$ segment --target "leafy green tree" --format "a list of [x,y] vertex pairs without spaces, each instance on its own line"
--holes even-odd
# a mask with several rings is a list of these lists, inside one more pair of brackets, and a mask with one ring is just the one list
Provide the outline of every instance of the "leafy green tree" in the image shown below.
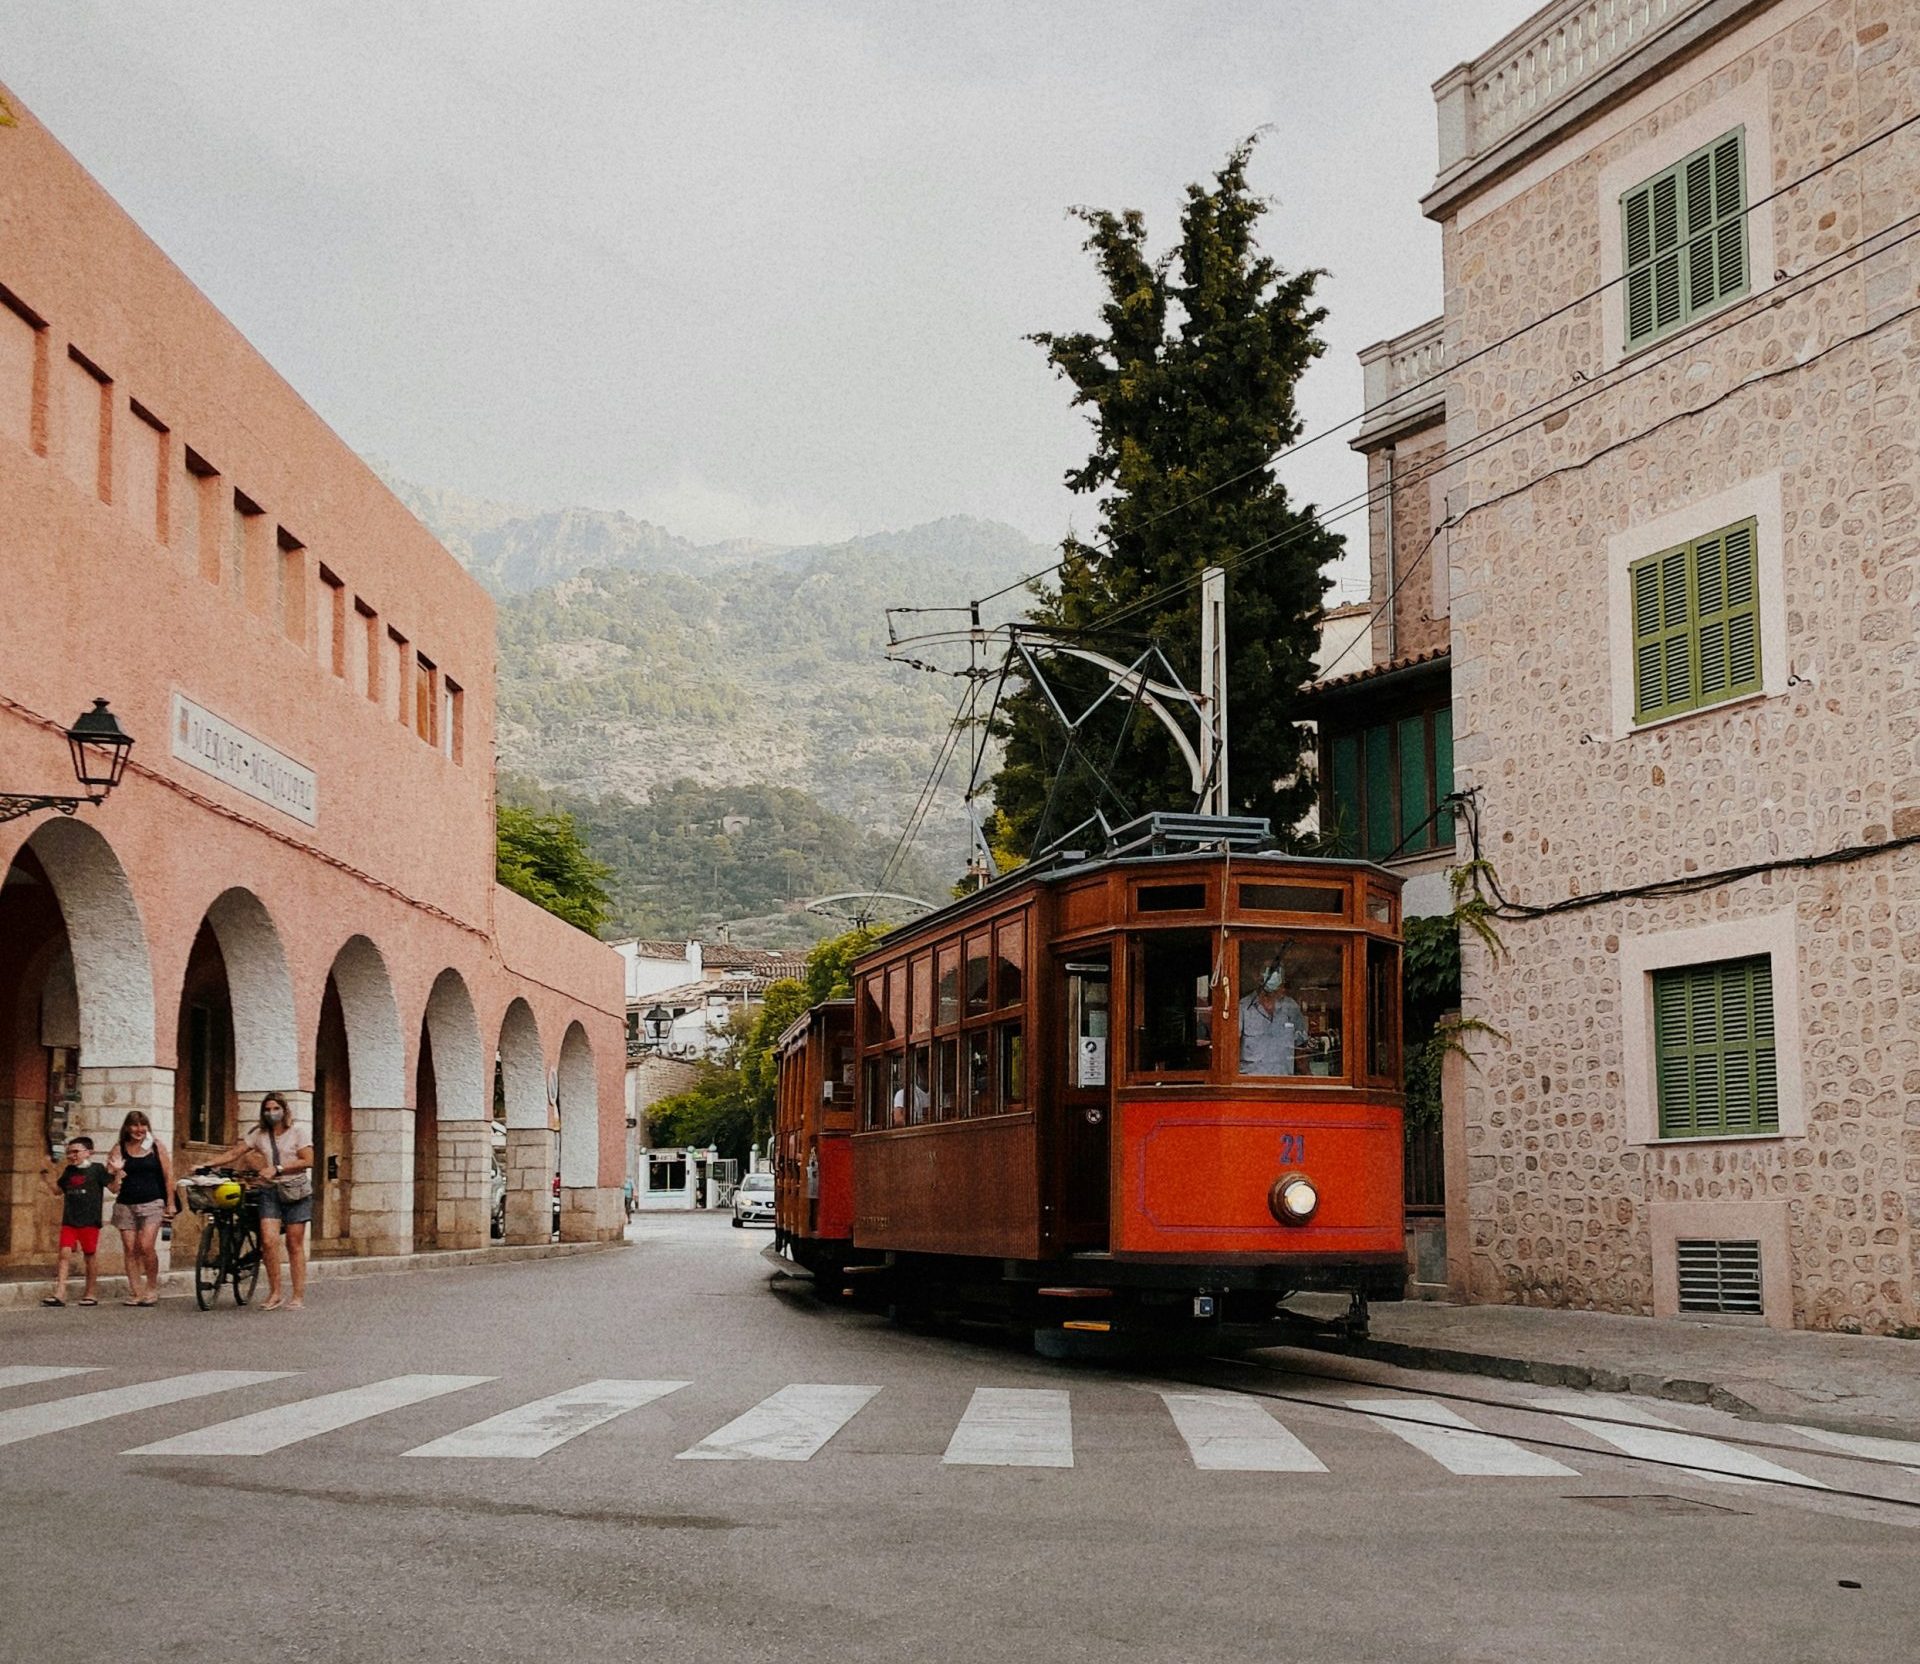
[[605,885],[611,869],[591,857],[572,816],[564,811],[541,812],[502,804],[497,811],[496,877],[501,884],[586,932],[595,933],[608,917],[609,900]]
[[[1327,568],[1343,545],[1275,480],[1269,460],[1300,433],[1296,381],[1325,347],[1316,332],[1326,313],[1312,304],[1318,270],[1288,274],[1258,249],[1255,232],[1268,204],[1247,188],[1251,139],[1234,149],[1210,185],[1189,185],[1177,245],[1155,258],[1141,213],[1079,208],[1106,295],[1099,330],[1034,335],[1089,416],[1096,440],[1090,458],[1065,478],[1071,491],[1098,496],[1099,541],[1064,540],[1062,566],[1033,608],[1033,620],[1128,662],[1152,638],[1191,687],[1199,666],[1198,573],[1209,564],[1227,564],[1231,807],[1291,828],[1310,802],[1311,786],[1298,773],[1303,740],[1293,715],[1296,693],[1311,676]],[[1064,736],[1041,691],[1019,678],[1003,700],[994,727],[1005,748],[993,789],[1013,853],[1030,853],[1037,835],[1058,835],[1100,808],[1109,816],[1193,806],[1188,771],[1160,724],[1136,712],[1120,738],[1127,701],[1116,697],[1108,730],[1086,745],[1120,802],[1078,757],[1063,767]],[[1107,683],[1099,670],[1056,658],[1048,675],[1084,708]],[[1103,615],[1136,601],[1141,608],[1109,626]]]

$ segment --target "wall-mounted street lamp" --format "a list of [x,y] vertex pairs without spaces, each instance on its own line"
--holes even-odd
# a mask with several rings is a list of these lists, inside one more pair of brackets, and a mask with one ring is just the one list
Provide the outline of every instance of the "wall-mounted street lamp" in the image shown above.
[[643,1020],[643,1028],[648,1044],[656,1051],[663,1051],[670,1036],[673,1022],[672,1013],[662,1005],[656,1005],[645,1013]]
[[70,796],[0,792],[0,822],[43,810],[71,816],[81,804],[98,805],[121,781],[133,738],[123,731],[104,698],[95,698],[92,709],[82,714],[66,733],[76,778],[85,790],[84,795]]

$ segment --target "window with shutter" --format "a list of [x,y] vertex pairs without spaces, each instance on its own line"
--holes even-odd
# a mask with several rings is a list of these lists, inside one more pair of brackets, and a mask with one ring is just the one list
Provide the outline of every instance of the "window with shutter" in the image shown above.
[[1645,344],[1746,293],[1749,289],[1744,168],[1744,128],[1727,134],[1622,195],[1624,274],[1625,342],[1629,349]]
[[1755,521],[1748,520],[1636,562],[1629,570],[1634,643],[1635,721],[1646,722],[1738,697],[1761,689],[1760,632]]
[[1779,1099],[1770,957],[1760,957],[1664,969],[1653,972],[1656,1080],[1661,1138],[1714,1137],[1779,1131]]

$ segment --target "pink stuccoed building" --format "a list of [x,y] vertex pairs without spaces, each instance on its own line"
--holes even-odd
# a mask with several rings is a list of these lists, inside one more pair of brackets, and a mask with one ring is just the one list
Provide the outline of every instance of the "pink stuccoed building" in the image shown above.
[[64,1131],[87,1131],[104,1147],[129,1108],[145,1109],[183,1166],[233,1138],[268,1090],[282,1091],[317,1129],[316,1253],[385,1254],[486,1243],[497,1168],[507,1176],[506,1240],[546,1240],[558,1174],[561,1236],[586,1241],[619,1233],[624,1140],[622,967],[615,952],[494,883],[495,608],[473,580],[10,93],[0,91],[0,793],[75,791],[63,730],[101,695],[135,742],[123,782],[100,807],[0,821],[0,1275],[26,1277],[51,1262],[58,1206],[36,1178]]

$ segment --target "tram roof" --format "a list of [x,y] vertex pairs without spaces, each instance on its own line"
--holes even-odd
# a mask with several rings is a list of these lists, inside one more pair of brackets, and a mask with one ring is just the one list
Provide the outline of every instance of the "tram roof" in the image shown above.
[[[1271,849],[1238,848],[1225,846],[1140,851],[1131,847],[1090,856],[1070,849],[1022,866],[996,878],[984,887],[901,924],[858,957],[862,961],[887,951],[894,938],[917,936],[930,927],[942,927],[975,911],[991,910],[1022,886],[1054,885],[1107,871],[1213,860],[1223,863],[1284,866],[1289,869],[1342,873],[1368,872],[1398,888],[1404,884],[1403,875],[1365,858],[1312,856]],[[1201,835],[1190,826],[1203,817],[1182,816],[1193,838]],[[1124,838],[1131,828],[1123,827],[1111,834],[1116,840]],[[1250,823],[1241,819],[1231,824],[1245,829]],[[1263,837],[1271,836],[1260,821]]]

